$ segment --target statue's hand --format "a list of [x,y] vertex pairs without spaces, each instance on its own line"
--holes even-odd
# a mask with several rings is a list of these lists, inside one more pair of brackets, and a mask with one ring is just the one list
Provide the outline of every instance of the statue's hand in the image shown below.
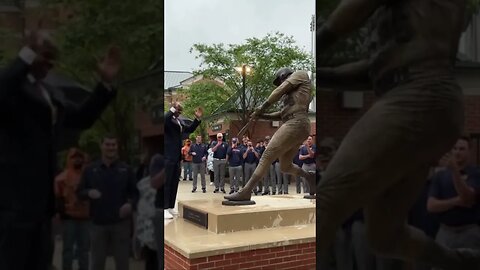
[[263,114],[263,110],[259,107],[255,109],[254,112],[250,115],[250,119],[252,120],[257,119]]

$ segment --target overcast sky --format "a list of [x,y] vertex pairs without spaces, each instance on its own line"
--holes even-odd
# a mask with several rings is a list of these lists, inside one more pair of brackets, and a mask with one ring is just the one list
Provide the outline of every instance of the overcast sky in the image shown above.
[[310,0],[186,0],[166,0],[165,5],[165,71],[192,71],[198,68],[200,61],[195,59],[195,55],[188,52],[194,43],[214,44],[218,43],[231,44],[243,43],[247,38],[253,37],[262,38],[268,33],[273,33],[278,31],[291,36],[295,39],[299,47],[310,53],[311,49],[311,36],[310,27],[311,17],[315,12],[315,0]]

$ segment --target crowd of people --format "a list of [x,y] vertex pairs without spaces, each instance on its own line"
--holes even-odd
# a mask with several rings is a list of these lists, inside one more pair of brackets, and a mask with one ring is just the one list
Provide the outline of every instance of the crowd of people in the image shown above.
[[155,176],[158,172],[151,166],[148,157],[137,169],[136,174],[132,167],[119,159],[118,154],[118,139],[112,135],[105,135],[101,142],[101,159],[89,161],[88,156],[77,148],[73,148],[68,151],[65,170],[56,176],[54,186],[56,201],[56,223],[61,223],[62,233],[62,269],[66,270],[73,269],[73,262],[77,261],[79,270],[104,270],[107,256],[112,256],[117,270],[128,270],[130,263],[130,258],[135,257],[145,259],[145,269],[158,269],[157,246],[154,227],[156,189],[152,185],[151,177]]
[[[228,141],[224,140],[222,133],[218,133],[216,139],[208,143],[203,143],[201,135],[197,136],[194,145],[189,138],[185,140],[181,151],[183,172],[183,181],[193,181],[192,193],[196,193],[198,186],[198,177],[200,174],[202,192],[206,194],[207,188],[205,175],[209,175],[210,179],[210,185],[214,187],[213,193],[226,193],[225,186],[227,175],[229,179],[230,187],[229,195],[236,192],[245,185],[253,173],[263,153],[268,146],[271,137],[267,136],[263,139],[259,140],[254,143],[249,137],[244,135],[241,140],[235,137]],[[264,178],[253,192],[257,195],[266,195],[289,194],[290,175],[281,172],[278,158],[271,165]],[[299,150],[293,161],[297,165],[307,171],[316,171],[316,165],[315,157],[317,149],[313,142],[313,137],[309,136],[303,145],[299,146]],[[310,188],[308,183],[301,177],[296,177],[296,191],[298,194],[302,192],[302,187],[304,193],[308,193]]]

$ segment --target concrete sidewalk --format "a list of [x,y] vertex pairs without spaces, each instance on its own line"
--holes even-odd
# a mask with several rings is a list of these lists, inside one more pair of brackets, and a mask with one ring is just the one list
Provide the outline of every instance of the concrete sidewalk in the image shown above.
[[[57,239],[55,243],[54,264],[57,270],[61,270],[62,268],[62,242],[61,237],[57,237]],[[143,261],[139,261],[132,259],[130,259],[130,270],[142,270],[145,268],[144,263]],[[105,270],[115,270],[115,265],[113,259],[114,258],[107,258],[107,261]],[[77,264],[75,261],[73,270],[77,270],[78,268]]]

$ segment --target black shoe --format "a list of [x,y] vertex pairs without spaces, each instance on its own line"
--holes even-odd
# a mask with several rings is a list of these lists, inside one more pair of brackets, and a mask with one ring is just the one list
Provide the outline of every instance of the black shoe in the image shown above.
[[206,193],[206,189],[204,187],[202,190],[203,193]]
[[193,190],[192,188],[192,193],[196,192],[196,188],[194,188]]
[[268,191],[266,191],[261,194],[263,195],[269,195],[271,193]]
[[183,180],[184,181],[186,181],[185,177]]
[[230,190],[229,194],[233,194],[235,191],[234,190]]
[[272,195],[276,195],[276,192],[274,191],[273,190]]
[[212,192],[215,193],[219,192],[219,189],[218,188],[214,188],[216,189]]
[[193,179],[189,179],[189,181],[193,181]]
[[222,188],[221,191],[224,193],[226,193],[225,189]]
[[286,194],[290,194],[287,192],[283,193]]
[[284,193],[281,191],[279,191],[278,194],[281,195]]

